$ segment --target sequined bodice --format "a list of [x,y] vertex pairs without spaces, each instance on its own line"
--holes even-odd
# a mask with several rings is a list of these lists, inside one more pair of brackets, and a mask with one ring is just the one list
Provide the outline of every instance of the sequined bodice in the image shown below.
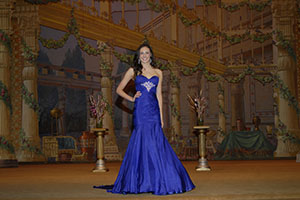
[[142,95],[138,98],[135,100],[134,113],[134,124],[135,126],[146,122],[156,122],[160,123],[160,115],[158,102],[156,94],[156,91],[159,80],[158,76],[153,76],[150,78],[148,78],[142,75],[138,75],[135,80],[135,83],[136,91],[140,91]]

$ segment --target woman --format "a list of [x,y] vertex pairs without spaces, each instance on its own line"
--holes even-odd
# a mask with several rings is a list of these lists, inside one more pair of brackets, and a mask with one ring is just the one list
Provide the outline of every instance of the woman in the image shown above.
[[[129,193],[141,193],[150,192],[157,195],[165,195],[169,194],[180,193],[191,190],[195,187],[186,171],[169,144],[162,131],[163,126],[162,103],[162,82],[163,78],[162,71],[156,68],[152,50],[148,44],[144,43],[137,50],[134,61],[134,67],[130,68],[125,74],[117,89],[117,94],[129,101],[134,102],[134,129],[131,136],[126,153],[117,178],[113,187],[109,192],[126,194]],[[131,79],[135,80],[136,93],[133,97],[124,92],[124,88]]]

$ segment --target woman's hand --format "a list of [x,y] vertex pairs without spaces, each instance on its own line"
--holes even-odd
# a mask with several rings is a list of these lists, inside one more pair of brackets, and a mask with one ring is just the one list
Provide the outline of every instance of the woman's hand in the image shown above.
[[161,128],[165,127],[164,126],[164,122],[162,120],[161,122]]
[[142,94],[140,91],[137,91],[132,100],[132,102],[135,102],[135,99],[140,97]]

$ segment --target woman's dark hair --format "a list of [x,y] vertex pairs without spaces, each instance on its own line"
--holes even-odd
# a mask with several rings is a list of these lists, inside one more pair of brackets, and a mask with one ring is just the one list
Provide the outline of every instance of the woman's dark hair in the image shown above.
[[144,43],[140,45],[136,51],[135,56],[134,54],[133,67],[135,74],[135,76],[140,75],[142,73],[142,69],[143,67],[141,63],[140,61],[139,63],[140,53],[140,49],[144,47],[150,48],[149,49],[151,54],[150,58],[151,60],[150,65],[155,68],[157,67],[156,64],[155,60],[154,59],[153,51],[151,47],[148,43]]

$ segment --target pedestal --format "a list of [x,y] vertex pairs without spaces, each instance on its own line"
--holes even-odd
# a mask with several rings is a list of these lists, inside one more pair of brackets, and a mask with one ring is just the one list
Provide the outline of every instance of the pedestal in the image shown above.
[[109,170],[105,167],[104,154],[104,137],[107,133],[108,135],[108,129],[104,128],[94,128],[90,131],[94,132],[97,138],[97,159],[96,166],[93,170],[92,172],[106,172]]
[[199,156],[199,162],[197,167],[196,165],[196,171],[211,171],[211,169],[209,165],[208,164],[206,157],[206,134],[208,131],[210,127],[208,126],[194,126],[194,129],[198,138]]

